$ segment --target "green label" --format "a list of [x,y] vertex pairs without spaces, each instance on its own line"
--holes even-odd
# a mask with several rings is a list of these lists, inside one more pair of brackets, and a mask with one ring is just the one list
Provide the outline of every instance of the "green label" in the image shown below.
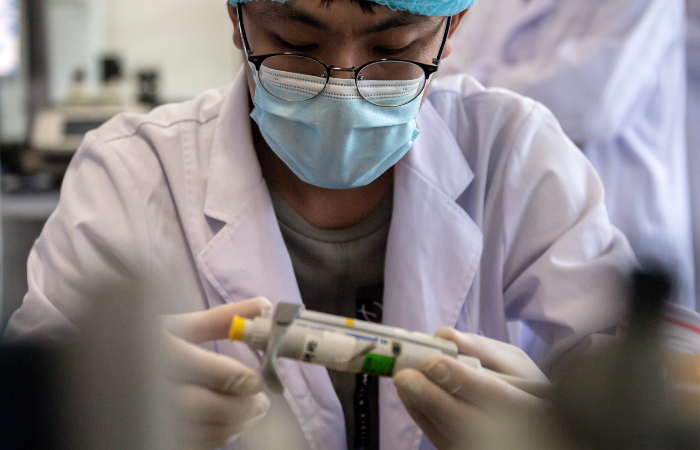
[[367,353],[364,362],[362,369],[362,373],[367,373],[372,375],[385,376],[389,377],[392,376],[396,361],[395,357],[379,355],[371,353]]

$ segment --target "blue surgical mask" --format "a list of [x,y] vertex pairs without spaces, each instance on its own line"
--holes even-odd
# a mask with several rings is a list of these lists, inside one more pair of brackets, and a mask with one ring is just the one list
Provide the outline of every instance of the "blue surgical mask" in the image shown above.
[[[255,107],[251,115],[269,146],[286,165],[303,181],[316,186],[333,189],[346,189],[368,185],[395,164],[407,153],[419,133],[415,121],[421,102],[421,96],[399,107],[382,107],[369,103],[359,95],[353,79],[331,78],[323,92],[310,100],[297,102],[279,99],[263,88],[255,70],[253,70],[256,84],[254,103]],[[288,72],[274,71],[274,84],[266,82],[266,87],[273,93],[285,98],[304,89],[305,84],[326,81],[317,77],[299,75]],[[377,81],[376,96],[392,96],[398,99],[407,92],[406,86],[417,82],[416,81]]]

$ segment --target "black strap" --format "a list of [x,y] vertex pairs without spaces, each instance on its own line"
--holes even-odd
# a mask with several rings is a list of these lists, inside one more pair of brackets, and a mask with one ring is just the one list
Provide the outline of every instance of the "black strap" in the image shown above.
[[[378,377],[364,374],[357,374],[354,396],[355,433],[354,444],[354,450],[379,450],[379,381]],[[356,301],[357,311],[356,318],[381,324],[382,315],[383,284],[357,289]]]

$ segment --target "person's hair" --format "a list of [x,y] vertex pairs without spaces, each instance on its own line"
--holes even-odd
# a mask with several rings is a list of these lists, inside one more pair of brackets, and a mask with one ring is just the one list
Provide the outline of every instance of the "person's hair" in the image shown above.
[[[343,0],[345,1],[349,1],[359,6],[363,12],[367,13],[371,13],[378,4],[372,1],[368,0]],[[339,0],[320,0],[320,3],[325,6],[329,6],[333,3]]]

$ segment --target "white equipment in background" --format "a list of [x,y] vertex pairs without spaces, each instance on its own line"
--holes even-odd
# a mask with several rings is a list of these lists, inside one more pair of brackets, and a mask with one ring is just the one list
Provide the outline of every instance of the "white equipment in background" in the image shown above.
[[95,105],[80,105],[41,109],[34,119],[30,141],[30,151],[25,154],[22,161],[23,168],[30,173],[37,170],[63,175],[70,159],[83,140],[87,132],[98,127],[119,113],[129,113],[146,114],[150,108],[136,104],[120,105],[116,104],[99,104]]
[[35,116],[31,137],[31,148],[42,153],[54,153],[72,155],[80,145],[87,132],[98,127],[119,113],[147,113],[148,109],[139,105],[81,105],[44,109]]

